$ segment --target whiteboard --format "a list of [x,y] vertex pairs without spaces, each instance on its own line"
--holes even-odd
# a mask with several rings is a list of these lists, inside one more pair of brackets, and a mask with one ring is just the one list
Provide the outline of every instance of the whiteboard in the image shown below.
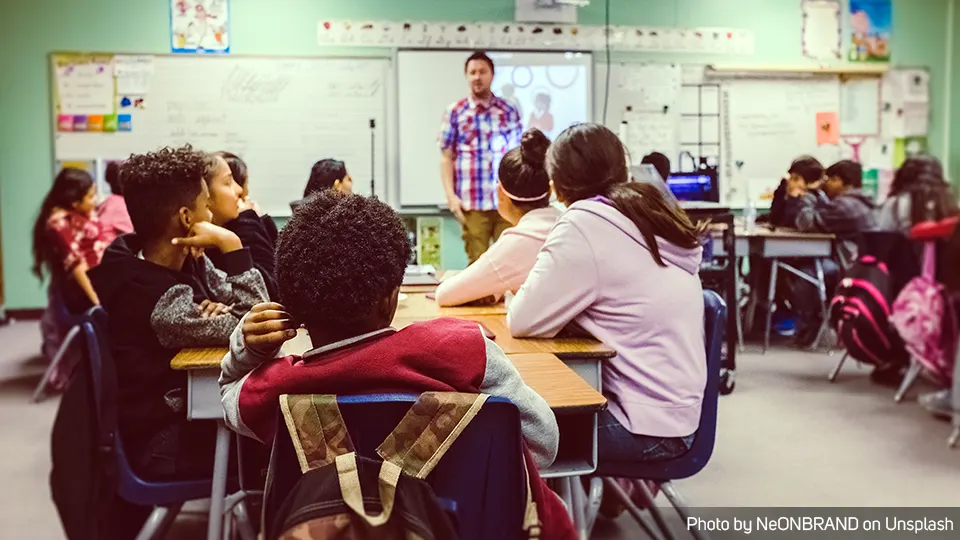
[[[440,151],[437,143],[445,110],[455,102],[468,96],[468,89],[464,74],[464,63],[470,51],[400,50],[397,55],[398,143],[400,205],[407,208],[445,206],[446,199],[439,173]],[[550,112],[554,118],[554,130],[545,133],[552,138],[570,125],[590,121],[593,113],[592,56],[588,53],[556,52],[489,52],[496,65],[493,92],[518,107],[525,128],[534,110],[534,97],[543,92],[551,96]]]
[[758,207],[769,206],[772,194],[794,159],[802,155],[811,155],[827,166],[840,159],[840,146],[832,144],[817,145],[817,112],[840,112],[840,83],[836,77],[821,79],[791,80],[726,80],[722,86],[722,120],[723,124],[721,182],[721,202],[736,207],[744,206],[750,197]]
[[[344,160],[358,193],[369,194],[371,173],[375,171],[377,196],[387,195],[387,103],[392,91],[391,62],[386,58],[300,58],[217,56],[156,56],[142,108],[131,107],[117,112],[132,114],[132,131],[112,133],[54,133],[56,160],[121,159],[168,145],[177,146],[188,143],[203,151],[226,150],[240,155],[248,165],[251,197],[266,211],[274,215],[290,215],[289,201],[301,198],[312,164],[325,157]],[[371,143],[370,119],[376,121],[375,143]],[[371,146],[377,164],[371,166]]]

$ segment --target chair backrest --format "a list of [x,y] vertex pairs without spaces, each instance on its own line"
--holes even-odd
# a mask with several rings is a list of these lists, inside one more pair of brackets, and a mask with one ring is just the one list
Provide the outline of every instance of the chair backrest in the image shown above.
[[623,473],[628,476],[654,480],[672,480],[686,478],[694,475],[704,468],[712,455],[716,436],[719,397],[720,393],[720,373],[722,365],[722,347],[725,335],[727,315],[727,306],[723,299],[714,291],[704,289],[704,327],[707,370],[707,379],[702,403],[700,421],[693,444],[688,452],[672,460],[633,464],[630,470]]
[[[526,495],[523,465],[522,438],[517,408],[506,398],[491,397],[426,479],[437,496],[455,503],[457,525],[461,539],[484,539],[489,538],[512,539],[520,536]],[[339,409],[359,455],[379,460],[376,449],[397,425],[415,401],[418,396],[402,394],[343,396],[338,398]],[[277,435],[271,460],[270,492],[286,493],[302,475],[288,434],[280,428]],[[277,509],[264,507],[267,526]]]
[[81,328],[85,343],[85,349],[90,375],[102,451],[112,453],[116,458],[117,491],[121,497],[129,502],[143,506],[162,506],[201,498],[209,496],[211,483],[209,479],[197,481],[151,482],[141,479],[132,469],[124,450],[117,426],[117,380],[110,348],[107,313],[100,307],[93,307],[85,313]]

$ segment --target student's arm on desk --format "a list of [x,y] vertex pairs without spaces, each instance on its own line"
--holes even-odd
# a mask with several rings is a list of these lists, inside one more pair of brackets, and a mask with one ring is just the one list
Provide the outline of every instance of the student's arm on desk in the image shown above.
[[504,233],[479,259],[457,274],[442,280],[435,293],[437,304],[442,307],[462,305],[466,303],[492,296],[498,302],[505,293],[518,283],[522,283],[525,276],[520,276],[520,269],[510,265],[510,258],[520,250],[525,239],[517,235]]
[[821,217],[818,208],[819,205],[818,198],[821,197],[820,192],[808,193],[798,197],[793,197],[789,199],[790,203],[795,207],[796,214],[795,225],[798,230],[802,232],[822,232],[823,230]]
[[240,417],[239,405],[241,389],[247,377],[258,367],[263,363],[284,356],[281,346],[273,346],[261,349],[249,347],[244,338],[244,323],[251,314],[247,314],[236,327],[230,337],[228,351],[221,362],[221,374],[219,380],[225,422],[232,430],[249,437],[256,438],[255,434],[245,425]]
[[500,348],[492,341],[485,338],[486,348],[486,369],[480,388],[481,393],[509,398],[519,410],[523,436],[538,466],[544,468],[552,464],[556,457],[559,441],[559,428],[554,414],[545,400],[531,388],[524,383],[518,370]]
[[599,279],[595,258],[590,244],[580,230],[568,221],[561,219],[546,241],[527,280],[510,303],[507,318],[508,327],[514,337],[555,337],[561,330],[594,302]]

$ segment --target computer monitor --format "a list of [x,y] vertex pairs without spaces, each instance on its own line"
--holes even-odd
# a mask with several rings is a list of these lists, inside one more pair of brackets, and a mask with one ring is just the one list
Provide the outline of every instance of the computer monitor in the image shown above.
[[707,169],[702,171],[672,173],[667,181],[667,186],[677,199],[681,201],[719,202],[719,192],[717,184],[717,174],[715,169]]

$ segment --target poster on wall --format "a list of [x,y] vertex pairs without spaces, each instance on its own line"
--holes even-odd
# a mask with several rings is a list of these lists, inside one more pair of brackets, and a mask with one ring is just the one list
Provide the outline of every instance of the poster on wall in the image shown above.
[[835,61],[841,58],[842,27],[841,20],[841,3],[837,0],[802,0],[801,7],[803,13],[802,34],[802,48],[804,56],[814,59]]
[[889,62],[891,57],[892,9],[891,0],[849,0],[849,19],[851,27],[851,39],[848,60],[854,62]]
[[171,0],[171,18],[170,22],[171,48],[172,53],[226,53],[230,52],[229,19],[229,0]]
[[54,77],[56,85],[54,95],[57,127],[57,131],[65,132],[110,131],[104,126],[114,123],[115,107],[113,64],[113,55],[64,54],[54,56]]

